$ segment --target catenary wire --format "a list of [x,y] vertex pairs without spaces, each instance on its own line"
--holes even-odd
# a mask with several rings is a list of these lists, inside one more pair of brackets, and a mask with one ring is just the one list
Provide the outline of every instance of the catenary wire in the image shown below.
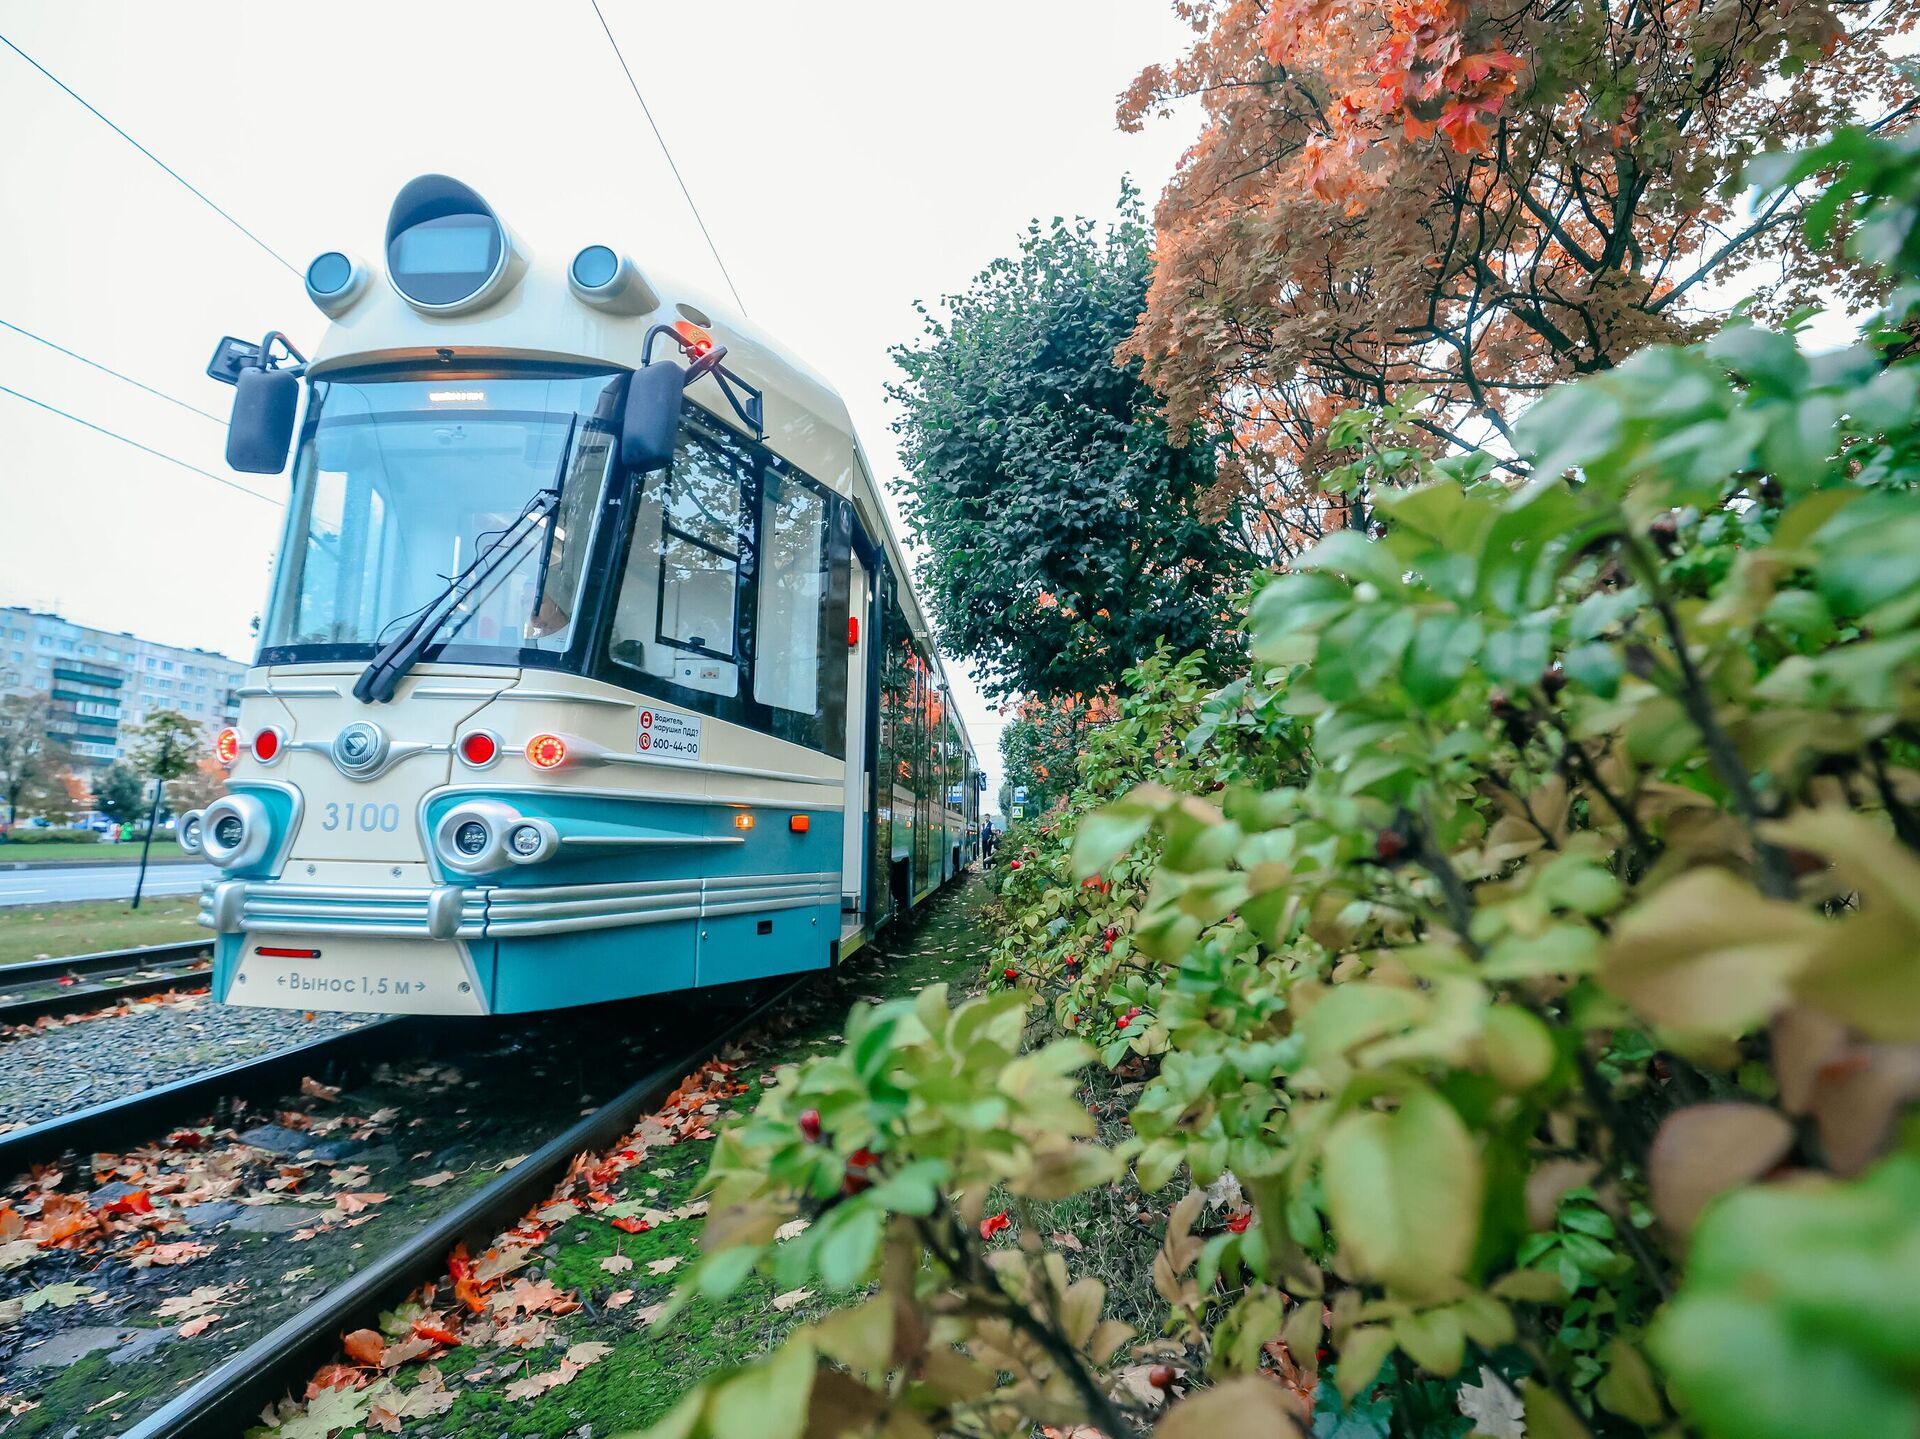
[[20,400],[180,467],[192,471],[238,492],[276,506],[283,502],[242,485],[232,480],[132,439],[116,431],[87,420],[5,385],[0,385],[0,392]]
[[0,43],[10,49],[150,160],[231,225],[298,278],[303,278],[303,272],[289,262],[270,246],[120,126],[110,119],[11,40],[0,33]]
[[0,317],[0,327],[12,331],[179,407],[192,412],[224,428],[228,422],[219,416],[156,388]]
[[611,47],[678,183],[700,230],[742,315],[746,316],[747,310],[712,237],[658,127],[603,13],[598,0],[590,0]]

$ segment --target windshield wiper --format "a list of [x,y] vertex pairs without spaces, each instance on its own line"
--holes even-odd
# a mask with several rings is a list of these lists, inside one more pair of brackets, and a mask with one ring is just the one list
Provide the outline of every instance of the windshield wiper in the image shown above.
[[427,602],[413,622],[375,655],[354,685],[354,697],[363,703],[386,703],[392,701],[402,678],[416,665],[448,619],[512,560],[525,540],[544,529],[550,544],[552,535],[551,518],[561,499],[561,483],[571,451],[578,416],[570,424],[552,486],[536,493],[512,523],[476,554],[470,563],[448,579],[442,591]]

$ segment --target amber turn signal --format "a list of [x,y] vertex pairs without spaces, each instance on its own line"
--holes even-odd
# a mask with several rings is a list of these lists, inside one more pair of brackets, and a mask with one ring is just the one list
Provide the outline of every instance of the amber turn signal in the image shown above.
[[808,833],[810,829],[810,816],[805,814],[790,815],[789,828],[791,832],[798,834]]
[[750,813],[740,813],[735,816],[733,822],[735,828],[743,831],[752,829],[755,824],[755,817]]

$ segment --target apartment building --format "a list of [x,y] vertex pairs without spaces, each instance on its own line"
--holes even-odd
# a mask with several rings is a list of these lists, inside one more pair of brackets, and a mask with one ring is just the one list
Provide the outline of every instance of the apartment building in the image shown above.
[[246,664],[209,651],[177,647],[73,623],[61,617],[22,608],[0,607],[0,693],[43,694],[53,703],[53,731],[67,741],[77,759],[93,767],[104,766],[124,754],[127,732],[140,724],[152,709],[173,709],[213,729],[235,722]]

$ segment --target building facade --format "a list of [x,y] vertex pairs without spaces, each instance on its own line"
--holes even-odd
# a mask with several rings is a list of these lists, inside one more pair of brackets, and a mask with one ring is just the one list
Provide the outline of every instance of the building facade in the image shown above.
[[246,664],[212,652],[176,647],[76,624],[61,617],[20,608],[0,607],[0,692],[48,697],[54,714],[51,727],[83,765],[98,769],[125,755],[129,733],[155,709],[172,709],[213,730],[236,721]]

